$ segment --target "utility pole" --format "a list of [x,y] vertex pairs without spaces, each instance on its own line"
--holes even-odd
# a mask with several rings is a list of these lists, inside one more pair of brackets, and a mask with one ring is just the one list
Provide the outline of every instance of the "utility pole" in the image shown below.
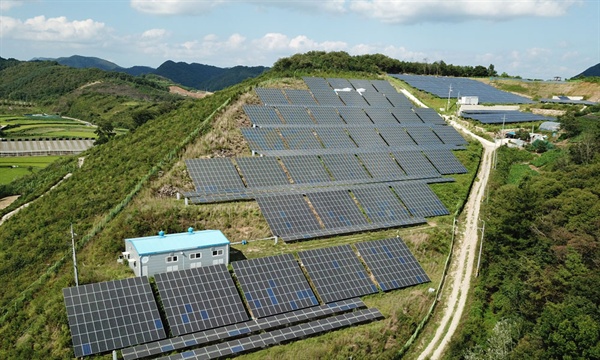
[[77,287],[78,285],[78,271],[76,259],[76,254],[75,241],[74,239],[76,234],[74,232],[72,222],[71,224],[71,231],[72,249],[73,261],[74,273],[75,283]]
[[449,88],[449,90],[447,104],[446,111],[449,111],[450,101],[450,97],[452,90],[452,86],[450,83]]

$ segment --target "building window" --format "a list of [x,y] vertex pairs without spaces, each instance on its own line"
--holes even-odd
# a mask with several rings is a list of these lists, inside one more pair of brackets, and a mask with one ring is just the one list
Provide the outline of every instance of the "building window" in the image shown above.
[[178,256],[168,256],[166,259],[166,261],[167,263],[176,262],[178,261]]
[[217,250],[213,250],[213,256],[222,256],[224,253],[223,249],[219,249]]
[[190,255],[189,253],[189,258],[192,259],[200,259],[202,257],[202,253],[191,253]]

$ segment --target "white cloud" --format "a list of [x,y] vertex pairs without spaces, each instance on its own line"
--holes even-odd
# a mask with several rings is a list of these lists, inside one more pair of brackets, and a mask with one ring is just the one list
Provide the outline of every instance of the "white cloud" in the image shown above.
[[0,11],[7,11],[11,9],[12,8],[23,5],[23,4],[28,1],[22,0],[1,0],[0,3]]
[[110,31],[103,23],[92,20],[93,19],[69,21],[66,17],[46,18],[45,16],[38,16],[24,21],[8,17],[0,17],[0,24],[1,33],[0,37],[20,40],[54,42],[65,42],[82,43],[103,40]]
[[437,22],[441,21],[448,22],[459,22],[476,19],[499,20],[505,20],[519,17],[554,16],[564,15],[569,8],[581,1],[571,0],[499,0],[495,1],[485,0],[425,0],[421,1],[409,0],[399,0],[395,1],[383,0],[358,0],[350,2],[350,9],[356,13],[388,23],[406,23]]
[[147,40],[158,40],[163,38],[167,36],[169,32],[167,30],[163,29],[149,29],[151,30],[144,31],[141,36],[142,39]]
[[130,0],[130,6],[136,10],[145,13],[157,15],[201,15],[209,13],[214,9],[227,4],[239,5],[245,3],[257,6],[265,9],[271,7],[283,8],[293,10],[308,12],[322,11],[340,13],[345,11],[347,0],[331,0],[309,1],[288,1],[240,0],[236,1],[232,0],[153,0]]
[[200,15],[208,13],[213,9],[227,2],[223,0],[204,0],[200,1],[180,0],[131,0],[130,5],[132,8],[140,12],[158,15]]

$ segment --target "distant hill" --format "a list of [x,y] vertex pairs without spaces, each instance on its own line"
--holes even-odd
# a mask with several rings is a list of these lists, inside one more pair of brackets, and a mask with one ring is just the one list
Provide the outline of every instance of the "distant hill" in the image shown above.
[[587,69],[580,74],[576,76],[575,77],[575,78],[586,77],[600,77],[600,63],[599,63]]
[[270,68],[261,66],[252,67],[238,66],[231,68],[222,68],[214,66],[195,63],[190,64],[183,62],[166,61],[156,69],[145,66],[134,66],[130,68],[124,68],[112,62],[99,58],[74,55],[69,57],[63,57],[54,59],[46,58],[35,58],[35,60],[55,61],[60,64],[76,68],[96,68],[107,71],[112,71],[123,72],[134,76],[138,76],[148,74],[154,74],[159,75],[179,84],[200,90],[215,91],[220,90],[261,74]]

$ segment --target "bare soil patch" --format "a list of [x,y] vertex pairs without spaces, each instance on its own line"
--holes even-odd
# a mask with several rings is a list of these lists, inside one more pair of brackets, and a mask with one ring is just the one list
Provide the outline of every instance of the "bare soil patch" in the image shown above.
[[11,196],[0,199],[0,210],[5,208],[7,207],[19,198],[20,195],[13,195],[15,196]]
[[169,92],[171,93],[194,98],[199,98],[197,99],[203,98],[213,93],[208,92],[200,91],[194,91],[194,92],[186,90],[178,86],[170,86],[169,88]]

